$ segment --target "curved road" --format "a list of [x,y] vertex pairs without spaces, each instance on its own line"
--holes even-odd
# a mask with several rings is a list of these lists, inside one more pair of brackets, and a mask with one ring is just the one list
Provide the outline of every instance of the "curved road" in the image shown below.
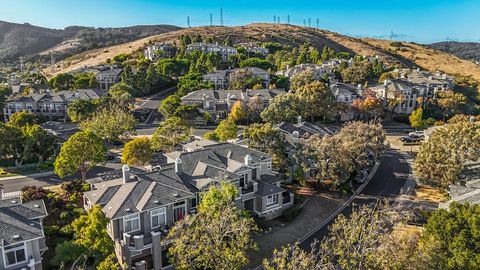
[[[398,196],[407,179],[410,172],[410,166],[405,157],[397,150],[388,149],[383,156],[380,164],[375,174],[360,193],[341,213],[348,216],[351,212],[353,206],[357,207],[362,205],[375,203],[377,200],[385,198],[394,198]],[[316,239],[320,240],[328,234],[328,229],[335,220],[336,218],[334,219],[321,228],[316,231],[312,235],[301,242],[300,246],[305,249],[310,249],[311,245],[314,241]]]

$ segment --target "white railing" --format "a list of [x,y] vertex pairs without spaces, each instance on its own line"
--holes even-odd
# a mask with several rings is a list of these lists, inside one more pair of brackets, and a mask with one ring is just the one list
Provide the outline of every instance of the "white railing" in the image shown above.
[[20,192],[22,191],[5,192],[2,190],[0,190],[0,199],[7,199],[11,198],[20,197],[22,193]]

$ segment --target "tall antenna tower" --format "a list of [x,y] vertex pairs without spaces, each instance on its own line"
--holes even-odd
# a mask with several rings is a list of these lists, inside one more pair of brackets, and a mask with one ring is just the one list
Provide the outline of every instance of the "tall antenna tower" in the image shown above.
[[306,24],[306,19],[303,19],[303,25],[305,28]]
[[308,18],[308,27],[311,27],[311,18]]
[[290,15],[288,15],[287,18],[287,24],[290,24]]
[[277,17],[277,21],[280,25],[280,16]]
[[210,15],[210,26],[213,26],[213,16],[211,12]]
[[224,23],[223,20],[223,8],[220,8],[220,24],[222,27]]
[[187,16],[187,25],[189,29],[190,27],[190,18],[191,17]]
[[277,16],[275,14],[273,17],[274,23],[278,22],[277,21]]
[[319,29],[319,18],[317,18],[316,21],[317,29]]

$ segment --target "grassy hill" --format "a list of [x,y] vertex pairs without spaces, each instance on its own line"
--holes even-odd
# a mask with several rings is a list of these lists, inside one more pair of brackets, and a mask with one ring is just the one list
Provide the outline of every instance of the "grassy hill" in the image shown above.
[[0,60],[7,61],[16,59],[21,56],[34,57],[39,53],[44,55],[54,51],[56,59],[60,59],[91,49],[119,44],[145,37],[180,29],[179,27],[168,25],[142,25],[118,28],[97,28],[78,26],[71,26],[64,29],[52,29],[25,24],[10,23],[4,21],[0,21]]
[[279,42],[284,44],[297,45],[308,42],[319,49],[326,45],[337,51],[351,52],[367,56],[377,56],[393,64],[400,64],[411,67],[418,66],[433,71],[439,70],[454,75],[458,74],[471,77],[480,82],[480,67],[471,62],[459,58],[453,55],[435,50],[418,44],[403,42],[401,47],[392,47],[390,41],[385,40],[362,38],[355,38],[324,30],[283,24],[256,23],[244,26],[226,27],[215,26],[211,27],[198,27],[169,32],[110,47],[88,51],[66,59],[53,67],[48,67],[44,71],[48,77],[58,73],[65,72],[85,66],[93,65],[102,63],[118,54],[131,53],[143,48],[149,42],[178,42],[181,35],[187,34],[192,36],[199,35],[206,37],[212,37],[216,40],[231,39],[234,43],[251,41],[258,42]]
[[459,57],[468,60],[476,61],[480,61],[480,43],[476,42],[463,42],[450,41],[446,42],[441,42],[430,44],[429,47],[458,56]]

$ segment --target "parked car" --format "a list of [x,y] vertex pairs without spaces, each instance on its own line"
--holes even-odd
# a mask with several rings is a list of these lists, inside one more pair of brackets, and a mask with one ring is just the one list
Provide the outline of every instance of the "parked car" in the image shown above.
[[364,183],[368,175],[368,174],[367,170],[362,170],[358,171],[355,178],[355,182],[359,183],[360,184]]
[[425,134],[424,131],[413,131],[415,132],[410,132],[408,135],[412,137],[413,136],[422,137],[420,138],[425,138]]
[[422,137],[414,135],[410,136],[409,134],[409,136],[405,136],[400,138],[400,142],[401,141],[405,143],[413,143],[422,141],[423,139]]

